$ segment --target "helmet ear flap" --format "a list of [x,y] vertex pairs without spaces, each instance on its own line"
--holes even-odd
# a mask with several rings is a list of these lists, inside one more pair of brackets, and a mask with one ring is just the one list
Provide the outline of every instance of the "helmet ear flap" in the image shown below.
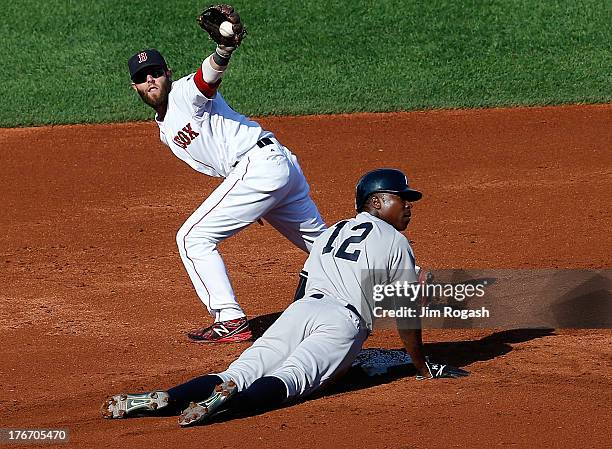
[[422,195],[419,191],[414,190],[409,187],[408,179],[404,173],[396,169],[384,168],[371,171],[362,176],[357,184],[356,189],[355,203],[357,212],[362,212],[365,205],[370,196],[377,192],[388,192],[397,194],[411,201],[416,201],[420,199]]
[[363,203],[359,209],[357,209],[357,212],[363,212],[364,210],[371,201],[376,192],[374,192],[366,196],[365,200],[363,200]]

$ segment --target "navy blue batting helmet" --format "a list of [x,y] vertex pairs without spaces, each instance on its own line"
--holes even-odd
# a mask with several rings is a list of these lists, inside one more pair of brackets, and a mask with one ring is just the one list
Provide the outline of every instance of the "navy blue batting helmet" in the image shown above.
[[409,187],[408,180],[405,174],[397,169],[384,168],[371,171],[362,176],[356,187],[356,195],[355,202],[357,212],[361,212],[369,196],[374,193],[381,192],[392,193],[410,201],[416,201],[422,199],[422,193]]

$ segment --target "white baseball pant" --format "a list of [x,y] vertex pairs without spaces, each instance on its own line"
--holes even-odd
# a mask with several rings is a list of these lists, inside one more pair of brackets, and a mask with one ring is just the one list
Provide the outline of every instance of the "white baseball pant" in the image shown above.
[[306,297],[291,304],[262,336],[223,372],[216,374],[225,381],[231,379],[235,381],[240,391],[246,389],[256,380],[264,376],[273,376],[281,379],[287,387],[288,398],[305,397],[328,382],[335,379],[347,371],[359,353],[369,333],[364,321],[353,311],[336,301],[327,298],[317,299]]
[[198,295],[216,321],[226,321],[246,316],[237,301],[223,261],[217,249],[218,244],[262,217],[298,247],[309,253],[315,238],[325,230],[326,226],[309,194],[309,187],[295,155],[272,138],[273,144],[260,147],[256,146],[245,154],[228,176],[183,224],[177,234],[177,243],[182,260]]

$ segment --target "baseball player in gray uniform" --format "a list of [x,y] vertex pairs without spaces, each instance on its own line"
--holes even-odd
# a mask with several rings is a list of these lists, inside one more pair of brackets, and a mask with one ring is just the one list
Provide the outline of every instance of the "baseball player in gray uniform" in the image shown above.
[[[405,230],[411,218],[411,202],[419,200],[422,193],[409,187],[407,177],[397,169],[380,169],[368,173],[361,178],[356,188],[356,217],[336,223],[316,240],[305,264],[295,301],[261,337],[223,372],[201,376],[165,391],[116,395],[108,398],[103,404],[102,413],[105,418],[117,418],[156,413],[163,409],[182,410],[178,425],[187,426],[203,423],[222,409],[228,408],[238,412],[255,413],[280,406],[287,401],[305,397],[346,372],[358,354],[374,323],[374,301],[363,280],[378,285],[417,282],[413,252],[406,237],[399,232]],[[433,364],[424,356],[420,329],[398,327],[399,333],[421,379],[466,376],[468,372],[448,365]]]
[[[217,247],[219,243],[253,223],[263,218],[299,248],[309,253],[315,238],[325,230],[326,226],[309,194],[309,187],[295,155],[278,141],[272,132],[265,130],[256,122],[233,110],[226,102],[218,89],[232,54],[240,42],[237,37],[236,46],[218,45],[215,51],[203,61],[197,71],[175,81],[164,57],[156,49],[144,49],[133,55],[128,62],[133,88],[145,103],[156,111],[155,120],[159,128],[161,141],[180,159],[200,173],[225,179],[193,213],[178,231],[176,239],[182,261],[199,297],[213,318],[214,323],[189,333],[190,339],[205,342],[234,342],[252,339],[246,315],[237,301],[223,261]],[[231,14],[235,30],[243,29],[239,17],[235,12]]]

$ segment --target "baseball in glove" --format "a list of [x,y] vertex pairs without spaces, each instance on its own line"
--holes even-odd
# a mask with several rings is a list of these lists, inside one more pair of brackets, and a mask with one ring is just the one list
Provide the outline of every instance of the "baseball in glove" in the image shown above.
[[[246,35],[246,29],[240,20],[240,16],[232,6],[224,4],[209,6],[197,17],[197,21],[200,27],[208,33],[210,38],[217,44],[219,50],[229,56],[241,43]],[[226,25],[222,26],[223,22],[229,22],[231,26]]]

